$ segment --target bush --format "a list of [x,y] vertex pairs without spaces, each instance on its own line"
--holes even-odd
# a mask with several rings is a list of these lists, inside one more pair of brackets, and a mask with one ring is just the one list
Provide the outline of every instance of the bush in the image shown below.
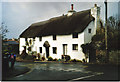
[[54,60],[53,58],[53,61],[57,61],[59,60],[55,58]]
[[44,55],[42,58],[42,61],[46,60],[45,59]]
[[120,55],[120,51],[111,51],[109,54],[109,59],[110,63],[114,63],[119,64],[120,62],[119,61]]
[[74,62],[81,62],[82,64],[82,61],[81,60],[73,59],[69,61]]
[[72,59],[71,62],[76,62],[76,59]]
[[65,55],[66,62],[67,61],[69,61],[71,59],[69,55]]
[[48,57],[48,61],[53,61],[53,58],[52,57]]

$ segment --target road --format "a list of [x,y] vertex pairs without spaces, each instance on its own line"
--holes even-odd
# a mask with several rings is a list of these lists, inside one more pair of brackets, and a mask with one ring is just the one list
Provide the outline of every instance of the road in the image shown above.
[[72,81],[89,80],[118,80],[118,67],[114,65],[101,65],[89,64],[85,64],[77,63],[72,64],[64,63],[66,64],[60,63],[31,63],[23,62],[25,63],[21,62],[16,62],[15,66],[25,66],[31,69],[29,72],[25,73],[25,74],[10,78],[7,80],[12,80],[19,81],[17,80],[24,81],[22,80],[27,81],[36,81],[40,80],[45,81]]

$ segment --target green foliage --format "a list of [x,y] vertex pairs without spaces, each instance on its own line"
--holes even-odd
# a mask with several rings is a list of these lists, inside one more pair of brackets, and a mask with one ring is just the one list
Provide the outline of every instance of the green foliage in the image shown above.
[[54,60],[53,58],[53,61],[57,61],[59,60],[55,58]]
[[49,56],[48,59],[48,61],[53,61],[53,58]]
[[110,64],[111,63],[113,63],[120,64],[120,58],[119,60],[120,56],[120,51],[113,51],[109,52],[110,59],[109,57]]
[[78,62],[82,63],[82,61],[80,60],[74,59],[69,60],[72,62]]
[[[117,44],[120,42],[120,28],[119,30],[120,26],[120,21],[117,21],[114,17],[110,17],[108,20],[107,29],[107,40],[108,44],[107,42],[108,46],[108,50],[109,52],[113,51],[120,50],[120,45]],[[102,51],[104,52],[105,50],[105,29],[103,28],[97,28],[97,31],[96,36],[95,34],[92,38],[92,42],[90,43],[85,44],[81,45],[83,52],[84,53],[87,55],[87,53],[90,53],[91,49],[95,49],[99,51],[99,52]],[[98,62],[103,62],[101,63],[106,62],[106,54],[102,53],[103,54],[97,53],[96,52],[96,57]],[[114,55],[110,55],[110,59],[112,56],[112,61],[114,59],[115,60],[113,56]]]
[[4,24],[6,23],[2,23],[0,27],[0,32],[1,34],[0,35],[2,36],[2,40],[4,40],[6,36],[7,33],[9,32],[6,25]]
[[67,61],[69,61],[71,59],[69,55],[65,55],[66,62]]

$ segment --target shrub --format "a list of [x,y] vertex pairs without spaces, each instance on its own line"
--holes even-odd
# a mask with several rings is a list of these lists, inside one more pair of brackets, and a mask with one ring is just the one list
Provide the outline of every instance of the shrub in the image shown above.
[[69,55],[65,55],[66,62],[67,61],[69,61],[71,59]]
[[80,60],[75,60],[78,62],[82,63],[82,61]]
[[73,59],[72,58],[71,62],[81,62],[82,64],[82,61],[81,60]]
[[119,61],[120,55],[120,51],[111,51],[109,54],[109,59],[110,63],[114,63],[119,64],[120,62]]
[[44,55],[42,58],[42,61],[46,60],[45,59]]
[[76,62],[76,59],[72,59],[71,62]]
[[48,61],[53,61],[53,58],[52,57],[48,57]]
[[59,60],[55,58],[54,60],[53,58],[53,61],[57,61]]

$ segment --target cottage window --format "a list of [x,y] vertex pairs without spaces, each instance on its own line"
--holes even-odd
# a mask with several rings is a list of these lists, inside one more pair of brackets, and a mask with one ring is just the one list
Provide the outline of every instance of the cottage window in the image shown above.
[[88,33],[91,33],[91,29],[88,29]]
[[56,35],[53,35],[53,40],[56,40]]
[[39,39],[39,41],[42,41],[42,36],[40,36]]
[[25,38],[25,41],[27,41],[27,38]]
[[78,44],[73,44],[73,50],[78,50]]
[[39,47],[40,51],[41,54],[42,52],[42,47]]
[[53,54],[57,54],[57,47],[53,47]]
[[73,35],[73,38],[78,38],[78,33],[73,33],[72,37]]

